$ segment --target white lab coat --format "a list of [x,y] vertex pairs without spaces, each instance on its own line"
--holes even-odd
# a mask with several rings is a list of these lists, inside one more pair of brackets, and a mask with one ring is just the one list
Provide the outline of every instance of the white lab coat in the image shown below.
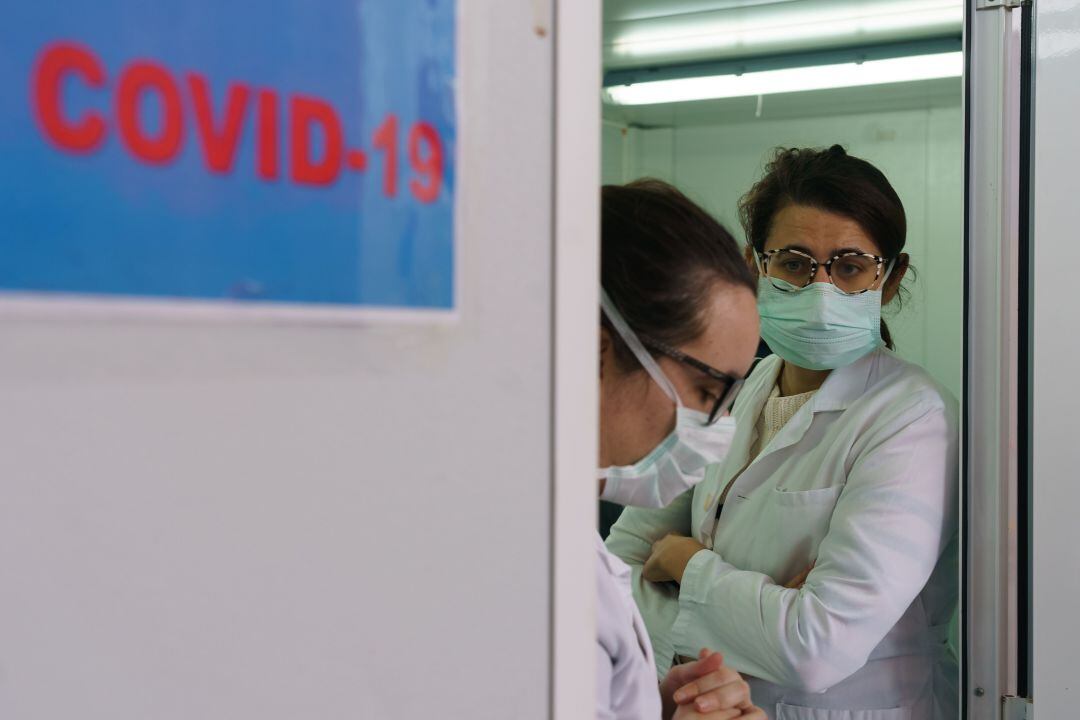
[[597,649],[596,653],[597,703],[596,720],[660,720],[662,708],[651,645],[646,628],[633,599],[631,587],[631,568],[608,551],[597,534],[596,578],[597,582]]
[[[648,627],[661,674],[667,671],[675,654],[695,656],[702,646],[724,652],[725,662],[748,677],[754,703],[779,720],[922,720],[956,718],[956,665],[945,643],[948,623],[957,599],[958,425],[954,400],[922,370],[883,348],[831,374],[823,386],[743,471],[756,436],[755,423],[783,365],[776,355],[762,361],[749,378],[732,411],[739,428],[726,461],[709,468],[702,483],[663,510],[626,509],[609,536],[608,547],[632,566],[635,596]],[[711,550],[697,552],[686,568],[681,586],[644,582],[640,571],[654,540],[669,533],[689,534]],[[816,562],[802,590],[785,589],[782,585]],[[722,489],[737,475],[717,523],[716,512]]]

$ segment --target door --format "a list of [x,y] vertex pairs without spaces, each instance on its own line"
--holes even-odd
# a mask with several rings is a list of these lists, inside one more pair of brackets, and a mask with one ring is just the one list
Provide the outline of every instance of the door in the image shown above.
[[[224,718],[546,718],[551,708],[554,248],[554,45],[550,4],[463,0],[457,4],[457,207],[459,303],[454,318],[310,322],[302,315],[281,322],[225,317],[89,314],[0,299],[0,577],[0,717],[36,720],[76,717],[92,720]],[[27,87],[6,87],[9,102],[25,102]],[[144,37],[136,24],[114,37]],[[218,33],[243,44],[244,34]],[[586,255],[594,237],[578,241]],[[197,23],[213,29],[215,15]],[[167,49],[146,46],[149,57]]]

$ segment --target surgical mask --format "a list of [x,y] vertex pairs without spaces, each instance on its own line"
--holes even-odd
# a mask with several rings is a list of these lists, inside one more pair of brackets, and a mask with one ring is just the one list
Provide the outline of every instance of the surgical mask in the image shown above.
[[664,507],[703,480],[706,466],[721,461],[727,453],[734,438],[736,426],[733,417],[722,417],[709,426],[707,414],[684,407],[672,384],[615,307],[606,293],[601,290],[602,309],[617,332],[652,379],[676,405],[676,422],[674,430],[653,450],[633,465],[601,468],[597,474],[606,481],[601,498],[618,504],[655,508]]
[[[881,328],[882,290],[871,290],[855,295],[847,295],[829,282],[813,283],[803,288],[775,279],[770,280],[762,274],[759,281],[758,306],[761,322],[761,335],[774,353],[794,365],[811,370],[831,370],[850,365],[882,345]],[[777,288],[774,283],[780,284],[784,289]]]

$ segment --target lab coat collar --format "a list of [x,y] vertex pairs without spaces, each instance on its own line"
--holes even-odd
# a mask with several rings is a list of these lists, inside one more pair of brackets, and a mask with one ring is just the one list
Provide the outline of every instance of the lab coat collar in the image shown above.
[[[732,414],[736,419],[736,433],[725,461],[709,467],[705,479],[696,492],[704,492],[703,511],[709,516],[714,516],[714,507],[729,484],[749,464],[749,451],[756,438],[755,424],[778,378],[783,362],[777,355],[771,355],[759,361],[746,382],[736,401]],[[699,529],[699,541],[711,547],[712,522],[706,522]]]
[[[707,494],[704,499],[704,520],[698,528],[698,540],[710,548],[714,537],[715,517],[714,504],[731,483],[730,497],[742,498],[763,482],[774,463],[761,461],[801,441],[810,428],[816,413],[844,411],[866,393],[882,358],[891,354],[882,347],[850,365],[833,371],[816,394],[786,425],[754,459],[749,458],[750,449],[756,439],[756,423],[777,381],[784,361],[775,354],[762,360],[747,381],[733,411],[738,421],[736,436],[726,462],[710,469],[703,484]],[[722,512],[730,512],[731,502],[725,502]]]
[[[871,373],[883,354],[888,353],[888,349],[880,348],[849,365],[832,371],[822,386],[810,401],[811,413],[844,410],[865,393],[870,384]],[[756,419],[760,414],[770,394],[777,383],[784,361],[778,356],[772,355],[760,361],[760,365],[748,380],[743,390],[749,404],[736,413],[741,417]]]
[[[870,353],[852,364],[832,371],[825,382],[805,407],[790,420],[761,452],[756,460],[788,447],[800,441],[810,427],[814,415],[823,412],[841,412],[845,410],[867,391],[872,370],[876,366],[882,349]],[[755,398],[760,404],[753,416],[756,421],[776,382],[783,363],[779,361],[776,366],[771,383],[755,392]]]
[[850,365],[832,371],[820,389],[811,400],[811,412],[843,411],[863,395],[869,387],[871,372],[878,362],[882,353],[888,351],[883,348],[868,354]]

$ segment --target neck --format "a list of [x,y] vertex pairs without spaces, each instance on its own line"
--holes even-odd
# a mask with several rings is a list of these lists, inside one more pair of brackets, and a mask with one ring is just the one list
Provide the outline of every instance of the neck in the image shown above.
[[818,371],[799,367],[785,361],[780,376],[780,387],[781,395],[786,397],[818,390],[829,376],[831,370]]

